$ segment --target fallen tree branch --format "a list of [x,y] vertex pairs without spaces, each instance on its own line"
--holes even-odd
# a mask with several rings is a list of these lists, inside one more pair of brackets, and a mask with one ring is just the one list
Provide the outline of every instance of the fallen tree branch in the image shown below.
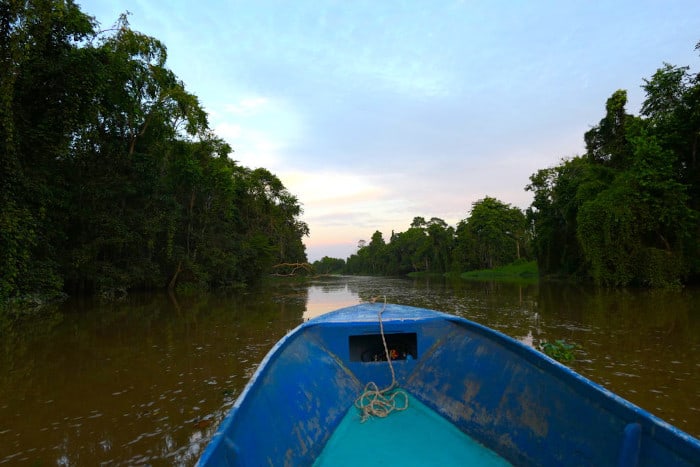
[[273,269],[291,268],[291,272],[287,273],[276,272],[271,275],[275,276],[281,276],[283,277],[294,276],[300,269],[304,271],[308,274],[313,274],[313,267],[311,264],[303,262],[305,263],[281,263],[273,266]]

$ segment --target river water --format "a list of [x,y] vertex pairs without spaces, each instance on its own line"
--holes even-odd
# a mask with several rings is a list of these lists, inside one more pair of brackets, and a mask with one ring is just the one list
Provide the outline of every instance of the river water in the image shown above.
[[608,291],[554,284],[516,284],[435,279],[410,279],[339,277],[302,284],[279,284],[245,292],[172,299],[164,294],[132,296],[122,302],[107,303],[96,300],[71,300],[37,318],[16,325],[0,325],[0,465],[192,465],[264,355],[279,338],[305,320],[334,309],[379,297],[389,302],[431,308],[463,316],[507,334],[531,346],[561,338],[578,345],[572,368],[696,437],[700,437],[700,290],[662,291]]

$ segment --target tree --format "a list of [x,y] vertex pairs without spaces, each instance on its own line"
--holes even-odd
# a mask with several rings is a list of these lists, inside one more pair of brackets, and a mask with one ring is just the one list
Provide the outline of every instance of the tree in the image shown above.
[[318,260],[313,263],[313,267],[315,271],[319,274],[343,274],[346,265],[345,260],[337,258],[333,258],[325,256],[320,260]]
[[627,102],[627,92],[623,90],[616,90],[606,102],[606,115],[597,126],[585,133],[584,137],[588,157],[592,162],[618,168],[623,167],[627,162],[631,154],[631,150],[627,137],[626,128],[634,118],[626,113],[625,106]]
[[108,295],[134,288],[173,287],[184,281],[205,287],[255,281],[275,263],[307,261],[302,238],[309,233],[308,226],[299,219],[303,211],[297,198],[287,191],[279,179],[267,170],[240,167],[228,157],[232,149],[208,129],[207,116],[199,102],[166,66],[167,55],[164,43],[131,29],[124,14],[110,30],[96,31],[97,24],[70,0],[11,1],[0,10],[0,89],[0,152],[3,189],[0,195],[0,269],[0,300],[33,293],[98,292]]
[[433,272],[445,272],[449,271],[452,265],[452,257],[454,248],[455,234],[454,228],[448,226],[444,220],[433,216],[427,223],[427,231],[430,242],[431,250],[431,263]]
[[686,271],[683,246],[690,238],[695,215],[687,206],[686,186],[679,182],[674,175],[675,156],[672,152],[663,150],[654,138],[641,129],[640,135],[628,137],[634,149],[634,158],[628,169],[619,173],[609,188],[583,204],[577,218],[578,224],[577,235],[586,259],[590,266],[590,274],[596,283],[615,286],[632,284],[659,286],[678,283]]
[[563,162],[557,167],[540,170],[530,178],[531,184],[526,188],[536,195],[527,214],[535,234],[533,243],[541,272],[587,277],[599,284],[613,286],[637,285],[660,286],[679,283],[688,275],[698,274],[700,264],[696,239],[699,233],[697,208],[699,188],[697,176],[696,151],[700,125],[700,79],[688,73],[687,67],[674,67],[667,64],[643,85],[647,95],[640,118],[625,112],[626,92],[617,90],[606,103],[606,116],[585,135],[587,154]]
[[405,256],[409,261],[413,272],[424,271],[430,271],[431,265],[430,242],[425,227],[425,222],[417,223],[414,221],[411,228],[409,228],[401,238],[404,247],[403,251]]
[[486,197],[473,203],[470,215],[458,228],[458,242],[462,246],[461,250],[469,256],[462,262],[472,269],[489,269],[511,263],[520,255],[520,247],[526,228],[526,222],[524,214],[519,209],[506,204],[494,198]]
[[[0,282],[0,299],[32,292],[55,294],[62,285],[53,242],[64,234],[55,219],[65,198],[59,161],[65,154],[70,143],[72,126],[81,119],[90,103],[90,94],[85,92],[93,83],[89,73],[81,79],[73,79],[83,75],[85,64],[93,58],[91,51],[78,48],[74,45],[87,39],[92,32],[93,22],[71,1],[22,2],[8,1],[0,9],[0,136],[1,178],[3,189],[0,198],[0,242],[3,246],[0,255],[0,268],[3,272]],[[46,189],[51,184],[55,189]]]
[[371,238],[370,242],[367,247],[368,272],[371,274],[380,274],[385,272],[386,260],[386,244],[380,231],[375,231]]
[[609,186],[614,176],[614,170],[601,164],[595,164],[587,157],[574,157],[553,168],[541,169],[530,177],[531,183],[525,188],[534,194],[533,202],[527,211],[527,218],[532,230],[532,247],[541,273],[545,275],[586,276],[585,263],[577,235],[577,216],[582,203],[594,197]]
[[[682,181],[692,188],[690,204],[695,209],[700,208],[700,165],[699,161],[700,143],[700,73],[693,75],[689,72],[689,67],[679,67],[666,64],[658,69],[650,79],[645,79],[643,87],[647,95],[641,109],[641,114],[648,118],[649,128],[662,146],[672,151],[677,156],[677,168],[682,172]],[[700,42],[695,50],[700,50]]]

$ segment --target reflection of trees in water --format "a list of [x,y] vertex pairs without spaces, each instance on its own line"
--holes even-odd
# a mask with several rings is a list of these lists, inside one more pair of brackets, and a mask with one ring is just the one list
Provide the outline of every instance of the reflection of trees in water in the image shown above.
[[688,415],[700,413],[700,401],[697,390],[700,385],[700,375],[697,371],[700,353],[700,289],[671,290],[610,290],[550,284],[541,288],[540,305],[543,327],[549,336],[566,338],[581,345],[576,361],[571,364],[576,370],[633,402],[690,432],[696,436],[700,435],[700,417]]
[[534,299],[537,289],[537,285],[526,285],[488,281],[447,280],[441,277],[428,277],[416,279],[399,278],[345,276],[341,279],[343,286],[360,297],[361,301],[367,302],[376,299],[382,300],[386,297],[386,302],[438,310],[459,315],[479,322],[503,331],[516,338],[524,338],[529,335],[532,322],[536,317],[533,311],[536,304]]
[[700,418],[686,415],[700,412],[700,401],[696,392],[700,384],[700,375],[697,371],[700,355],[700,289],[669,290],[612,290],[557,283],[542,282],[538,285],[526,285],[489,281],[446,280],[440,277],[413,279],[362,277],[345,278],[348,288],[364,301],[386,296],[388,302],[434,309],[459,315],[500,331],[533,347],[544,341],[564,340],[580,345],[575,353],[576,359],[570,366],[632,401],[695,434],[700,434]]
[[0,420],[4,421],[0,434],[0,461],[20,451],[38,463],[54,463],[59,458],[75,463],[97,464],[102,462],[136,464],[155,461],[192,464],[265,354],[278,339],[301,322],[306,300],[306,289],[302,287],[293,294],[288,290],[264,289],[233,293],[177,297],[176,305],[164,294],[134,295],[121,302],[110,303],[93,300],[72,300],[43,318],[3,328],[0,391]]
[[684,340],[698,335],[697,329],[700,324],[697,305],[700,295],[697,290],[672,291],[668,290],[615,290],[548,284],[541,287],[539,310],[543,317],[562,326],[568,323],[575,323],[588,329],[600,329],[609,334],[619,334],[621,338],[630,339],[629,345],[635,338],[640,345],[652,335],[663,335]]
[[25,318],[0,314],[0,374],[4,375],[0,379],[0,401],[5,401],[11,398],[24,398],[31,393],[34,381],[30,376],[34,371],[35,366],[44,360],[53,357],[51,353],[41,352],[42,343],[50,340],[55,330],[64,320],[63,314],[58,311],[58,306],[51,305],[43,308],[41,312],[35,312],[30,314]]
[[2,329],[0,365],[0,418],[4,423],[0,433],[0,461],[15,452],[36,449],[33,460],[54,462],[58,452],[84,463],[192,463],[268,350],[279,338],[302,321],[309,298],[310,287],[320,287],[332,308],[334,294],[345,300],[350,292],[364,301],[385,296],[389,302],[435,309],[463,316],[533,345],[562,338],[581,345],[572,367],[645,408],[649,409],[696,435],[700,434],[698,397],[700,354],[700,292],[687,289],[680,291],[613,291],[546,283],[539,286],[432,278],[411,279],[360,277],[336,277],[304,283],[279,282],[265,287],[212,294],[177,296],[177,307],[165,294],[135,295],[122,302],[70,301],[41,319],[10,326],[6,323]]

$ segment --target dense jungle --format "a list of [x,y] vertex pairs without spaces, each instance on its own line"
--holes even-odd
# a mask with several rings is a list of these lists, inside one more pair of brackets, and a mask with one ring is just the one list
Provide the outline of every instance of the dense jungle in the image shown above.
[[700,278],[700,93],[700,73],[691,73],[689,67],[665,64],[641,84],[646,96],[638,116],[627,113],[627,91],[616,90],[605,104],[603,118],[583,135],[587,152],[574,158],[563,159],[559,165],[538,170],[525,188],[533,194],[533,201],[525,211],[500,200],[487,196],[473,203],[468,215],[454,228],[439,218],[415,217],[407,231],[391,233],[387,242],[379,230],[373,233],[369,242],[360,241],[356,253],[345,260],[325,257],[314,264],[319,271],[358,274],[396,275],[415,272],[450,273],[487,269],[536,260],[540,276],[595,284],[608,287],[674,287],[698,282]]
[[[0,299],[2,303],[40,302],[59,296],[97,294],[109,298],[140,290],[236,287],[257,282],[281,264],[304,264],[307,260],[303,239],[310,231],[301,218],[302,204],[269,169],[239,166],[232,148],[209,128],[207,114],[198,100],[167,66],[166,44],[130,28],[127,13],[105,30],[73,1],[11,2],[4,3],[0,15],[0,179],[3,185],[0,194]],[[487,195],[464,209],[469,214],[453,228],[440,218],[415,217],[406,232],[392,232],[387,240],[378,230],[346,260],[325,257],[315,263],[313,273],[400,275],[413,272],[444,273],[494,268],[515,262],[536,261],[540,275],[608,286],[673,287],[697,282],[700,277],[700,163],[700,75],[683,66],[664,64],[650,77],[641,81],[646,97],[637,116],[627,112],[627,91],[617,89],[605,103],[602,119],[584,134],[586,153],[533,173],[525,189],[533,193],[533,202],[525,211]]]
[[63,294],[98,294],[110,298],[139,290],[233,286],[255,282],[276,263],[307,261],[302,239],[309,227],[300,220],[301,204],[268,169],[240,167],[232,157],[232,148],[210,130],[206,113],[198,100],[166,66],[167,50],[163,42],[130,29],[126,14],[112,27],[104,30],[72,1],[12,2],[3,2],[0,20],[0,178],[2,182],[0,221],[0,299],[40,301]]

